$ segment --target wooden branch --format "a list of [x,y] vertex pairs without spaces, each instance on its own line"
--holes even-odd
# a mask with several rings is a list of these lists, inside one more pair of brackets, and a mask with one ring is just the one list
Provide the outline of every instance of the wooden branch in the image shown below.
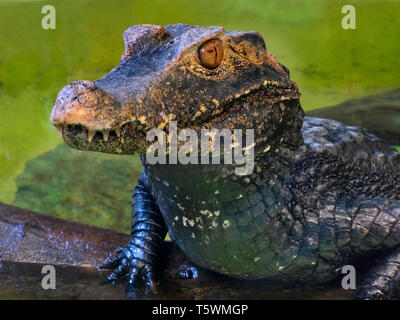
[[[0,203],[0,299],[11,298],[53,298],[76,299],[128,299],[122,287],[100,284],[108,272],[98,272],[96,268],[107,256],[112,254],[115,248],[125,245],[129,239],[127,235],[83,224],[60,219],[12,206]],[[200,268],[198,279],[182,280],[177,277],[177,273],[183,264],[190,264],[182,253],[170,242],[165,242],[164,264],[159,295],[147,298],[168,299],[346,299],[351,298],[354,293],[340,289],[338,284],[314,288],[299,287],[295,288],[288,288],[262,281],[242,281],[228,278]],[[56,290],[44,290],[41,285],[43,275],[41,271],[43,265],[53,265],[56,269]]]

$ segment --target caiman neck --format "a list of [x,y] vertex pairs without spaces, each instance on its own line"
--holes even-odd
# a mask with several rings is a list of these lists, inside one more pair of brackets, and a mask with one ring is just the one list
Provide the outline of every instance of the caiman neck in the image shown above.
[[235,174],[235,166],[223,164],[217,165],[191,164],[185,165],[179,164],[163,164],[149,165],[142,155],[142,159],[144,167],[155,194],[159,195],[181,204],[185,208],[190,207],[196,210],[218,211],[221,206],[228,206],[237,200],[244,198],[243,202],[251,203],[263,196],[270,194],[266,198],[268,202],[265,206],[272,206],[276,210],[285,208],[291,200],[290,187],[292,178],[291,169],[294,163],[294,150],[282,147],[274,150],[272,146],[263,152],[255,154],[254,169],[251,174],[242,176]]

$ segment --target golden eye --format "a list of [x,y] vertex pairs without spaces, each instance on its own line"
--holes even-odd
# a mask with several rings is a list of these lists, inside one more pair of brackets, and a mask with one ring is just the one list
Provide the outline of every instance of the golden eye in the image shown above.
[[198,52],[200,61],[203,66],[209,69],[213,69],[217,68],[220,64],[223,58],[224,52],[222,41],[217,39],[213,39],[206,42],[202,44],[199,48]]

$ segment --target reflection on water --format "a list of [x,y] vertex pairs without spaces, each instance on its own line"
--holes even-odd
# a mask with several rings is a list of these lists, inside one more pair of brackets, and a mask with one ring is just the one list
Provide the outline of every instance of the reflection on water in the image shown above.
[[61,144],[54,149],[27,162],[24,172],[15,180],[18,188],[13,205],[42,213],[49,214],[68,220],[78,221],[100,227],[112,229],[120,232],[129,233],[131,217],[131,210],[130,203],[133,190],[141,171],[141,163],[138,156],[123,156],[81,151],[73,149],[64,144]]

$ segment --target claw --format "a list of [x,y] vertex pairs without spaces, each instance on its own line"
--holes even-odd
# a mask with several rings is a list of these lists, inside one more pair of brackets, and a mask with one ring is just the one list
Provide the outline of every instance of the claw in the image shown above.
[[109,269],[117,267],[119,263],[122,256],[121,254],[124,249],[123,247],[117,247],[114,251],[113,253],[114,257],[109,257],[105,259],[103,263],[98,266],[97,268],[100,272],[101,269]]
[[178,278],[181,279],[197,279],[198,277],[198,271],[196,267],[185,265],[184,264],[178,272]]
[[146,284],[145,293],[146,295],[150,293],[157,294],[158,292],[158,284],[155,273],[152,271],[151,271],[146,274]]
[[119,256],[115,256],[117,257],[107,259],[100,265],[96,268],[100,271],[102,269],[110,269],[118,266],[118,265],[120,258]]
[[139,274],[139,273],[138,269],[134,268],[132,268],[129,275],[128,285],[129,285],[133,286],[134,282],[135,282],[137,277]]
[[117,270],[115,270],[107,277],[107,281],[110,282],[116,281],[117,280],[119,275],[120,275],[120,271],[116,269]]
[[126,291],[129,297],[136,300],[137,298],[138,300],[138,295],[134,287],[128,287],[127,285]]
[[114,250],[114,254],[118,254],[121,253],[124,249],[124,247],[120,247],[122,246],[118,247]]

